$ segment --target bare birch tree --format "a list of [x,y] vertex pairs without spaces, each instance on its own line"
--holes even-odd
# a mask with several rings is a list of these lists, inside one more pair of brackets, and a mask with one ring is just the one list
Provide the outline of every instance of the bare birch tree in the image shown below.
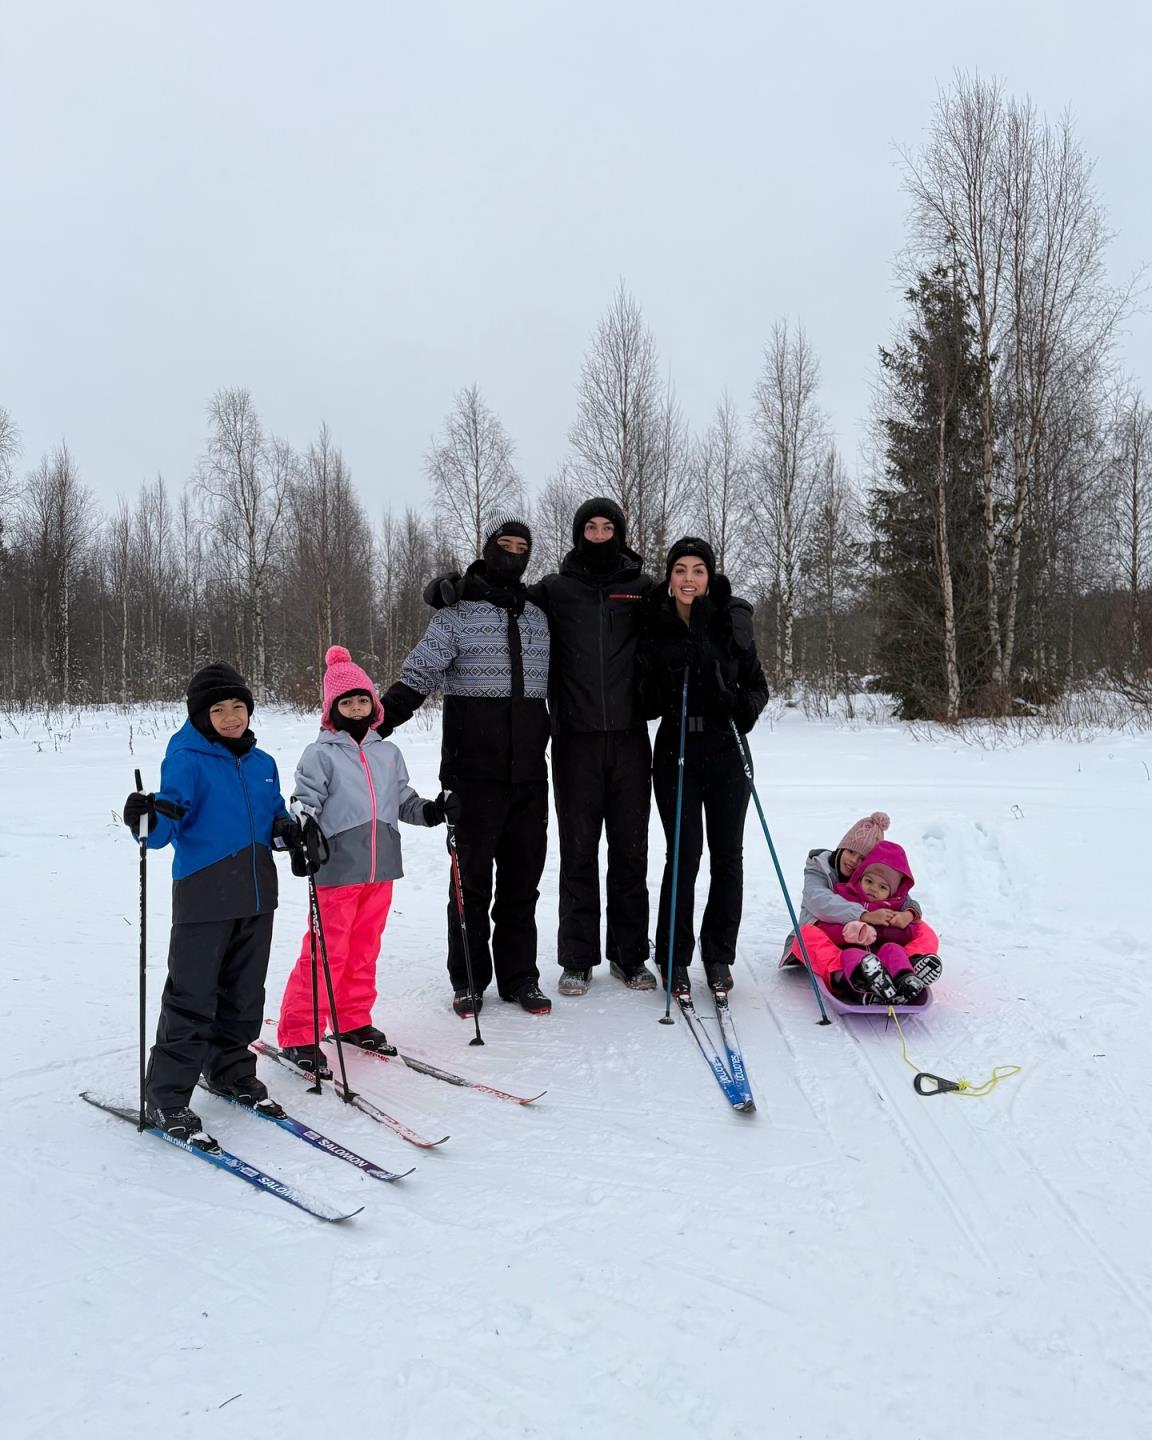
[[743,563],[743,524],[746,508],[745,488],[747,484],[749,465],[743,442],[739,413],[726,391],[715,407],[711,423],[694,448],[691,460],[691,493],[694,505],[693,524],[712,544],[721,573],[739,574]]
[[751,424],[754,437],[749,475],[747,518],[749,541],[754,548],[753,562],[778,595],[778,655],[781,686],[786,695],[792,695],[795,678],[794,632],[801,584],[804,538],[814,489],[819,478],[827,443],[827,420],[817,402],[820,366],[801,326],[792,330],[785,320],[775,324],[755,391]]
[[[222,389],[215,394],[208,408],[212,426],[207,453],[201,467],[199,483],[207,504],[210,524],[239,587],[244,613],[233,618],[242,653],[247,653],[252,685],[260,699],[268,693],[267,622],[268,594],[276,553],[279,527],[293,465],[291,451],[280,442],[266,436],[247,389]],[[242,642],[250,634],[250,646]]]
[[513,462],[514,444],[499,418],[487,406],[477,386],[473,385],[458,393],[440,435],[425,459],[437,511],[453,550],[464,564],[481,555],[484,522],[496,512],[523,508],[523,485]]
[[668,477],[656,454],[661,398],[656,348],[638,305],[622,282],[598,327],[582,365],[578,391],[578,410],[568,436],[575,454],[575,471],[589,495],[599,493],[616,500],[624,514],[632,545],[642,552],[649,540],[655,503],[652,491],[658,476]]
[[1001,83],[962,73],[936,103],[929,141],[919,154],[904,154],[906,185],[914,203],[912,270],[928,269],[935,263],[950,264],[965,287],[975,323],[980,371],[984,574],[989,641],[997,684],[1004,685],[997,527],[997,427],[993,370],[1000,330],[1009,245],[1008,218],[1004,202],[1003,169],[1005,102]]

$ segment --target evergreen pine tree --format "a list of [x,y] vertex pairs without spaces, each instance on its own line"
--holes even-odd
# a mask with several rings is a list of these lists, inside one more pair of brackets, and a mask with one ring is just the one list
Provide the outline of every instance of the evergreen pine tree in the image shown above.
[[905,295],[912,312],[902,339],[892,348],[879,350],[884,382],[881,419],[885,442],[884,481],[871,491],[872,556],[877,576],[876,610],[878,615],[875,686],[897,698],[899,717],[953,719],[979,709],[980,690],[991,678],[980,548],[980,374],[975,329],[954,270],[941,265],[920,277]]

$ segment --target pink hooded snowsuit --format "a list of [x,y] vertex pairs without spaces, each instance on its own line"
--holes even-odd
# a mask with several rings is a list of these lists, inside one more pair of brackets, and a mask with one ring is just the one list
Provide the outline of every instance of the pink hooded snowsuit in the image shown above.
[[[861,911],[904,908],[914,881],[904,849],[893,842],[882,841],[866,854],[851,879],[834,886],[834,893],[859,906]],[[866,949],[844,939],[844,924],[818,921],[803,927],[802,932],[814,972],[826,982],[832,973],[838,971],[850,973],[867,953]],[[937,952],[939,941],[933,929],[920,919],[903,929],[892,926],[874,926],[878,938],[869,948],[876,954],[892,977],[912,968],[910,957]],[[882,901],[869,900],[860,888],[859,880],[870,865],[883,864],[901,878],[892,896]],[[799,958],[799,948],[794,940],[791,952]]]

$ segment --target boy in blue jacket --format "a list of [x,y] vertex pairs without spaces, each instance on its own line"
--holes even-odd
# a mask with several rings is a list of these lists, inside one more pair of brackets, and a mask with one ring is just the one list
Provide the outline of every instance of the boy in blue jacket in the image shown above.
[[218,662],[194,674],[187,691],[188,720],[168,743],[158,793],[129,795],[123,821],[137,834],[143,814],[148,816],[147,848],[174,847],[172,921],[167,980],[146,1079],[147,1119],[171,1135],[210,1150],[216,1146],[189,1105],[201,1072],[212,1089],[274,1116],[283,1113],[258,1077],[250,1043],[258,1037],[263,1017],[265,983],[277,897],[277,875],[270,849],[299,846],[299,823],[287,813],[274,760],[258,748],[249,726],[254,698],[240,673]]

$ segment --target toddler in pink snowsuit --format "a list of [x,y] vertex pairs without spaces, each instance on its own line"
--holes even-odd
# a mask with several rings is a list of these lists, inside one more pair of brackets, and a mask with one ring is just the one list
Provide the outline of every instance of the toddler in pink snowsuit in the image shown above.
[[[817,928],[841,949],[841,971],[851,989],[886,1001],[915,999],[925,989],[925,981],[916,974],[908,952],[918,950],[917,942],[924,927],[919,918],[905,928],[885,923],[875,924],[861,918],[843,923],[820,921]],[[834,893],[865,912],[903,911],[914,880],[902,846],[882,840],[867,853],[849,879],[834,886]]]
[[[401,752],[393,742],[382,739],[376,730],[385,712],[371,679],[342,646],[327,651],[320,738],[305,749],[296,770],[292,808],[304,825],[305,840],[323,838],[316,875],[317,895],[342,1041],[394,1054],[384,1034],[370,1023],[376,996],[376,964],[392,898],[393,880],[403,875],[398,821],[430,827],[444,822],[443,798],[425,801],[412,789]],[[312,931],[307,932],[283,996],[278,1029],[279,1046],[300,1067],[327,1075],[325,1057],[315,1052],[312,992]],[[323,977],[318,985],[321,1034],[331,1022]]]

